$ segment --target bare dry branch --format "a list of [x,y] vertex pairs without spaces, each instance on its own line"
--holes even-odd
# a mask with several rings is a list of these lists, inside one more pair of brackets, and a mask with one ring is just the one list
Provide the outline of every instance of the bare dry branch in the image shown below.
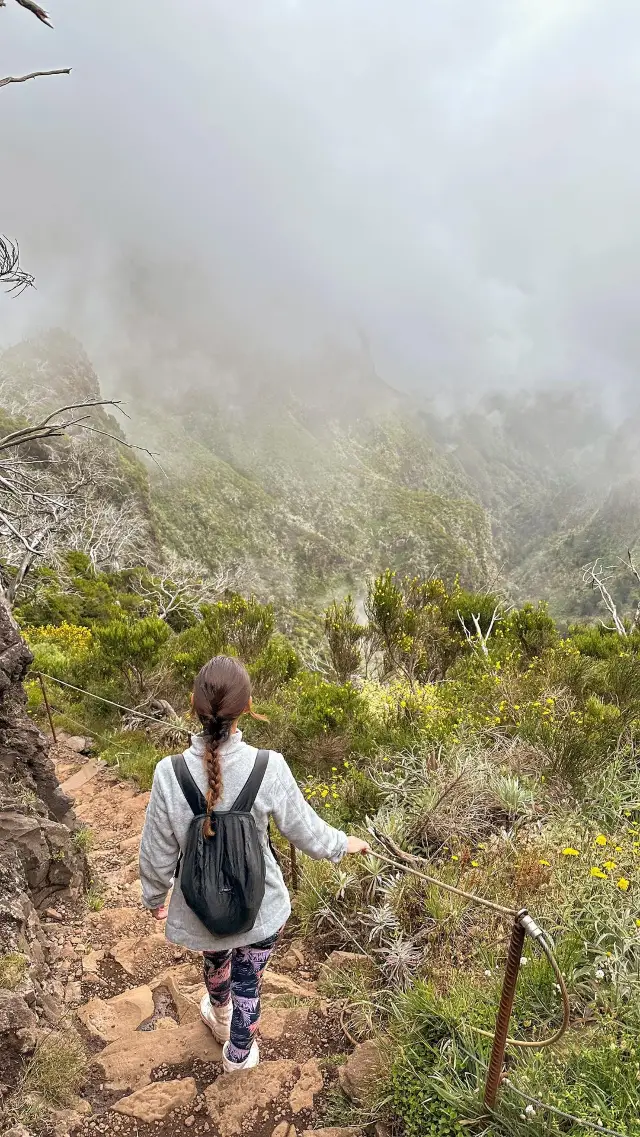
[[501,605],[497,605],[494,609],[487,631],[483,634],[480,622],[479,615],[472,613],[471,616],[475,630],[475,635],[468,629],[462,616],[458,609],[457,615],[466,639],[469,645],[474,652],[480,651],[487,658],[489,654],[488,641],[495,626],[502,619],[504,614],[504,610]]
[[0,441],[0,451],[9,449],[14,446],[43,440],[54,437],[60,437],[73,427],[78,426],[85,430],[92,429],[131,449],[138,449],[154,457],[145,447],[139,447],[107,432],[98,431],[94,428],[89,428],[84,425],[89,419],[88,415],[73,418],[68,418],[58,422],[53,421],[59,416],[67,414],[71,411],[89,409],[99,407],[112,407],[118,410],[127,417],[119,400],[94,400],[82,403],[66,405],[52,412],[39,423],[25,427],[4,436]]
[[52,29],[53,26],[49,19],[48,13],[39,5],[33,0],[16,0],[17,3],[31,12],[42,22]]
[[618,612],[616,605],[607,586],[607,576],[612,570],[601,565],[599,558],[591,564],[584,567],[583,574],[583,582],[591,587],[594,591],[598,592],[606,608],[609,612],[614,622],[614,628],[609,630],[615,630],[623,638],[628,635],[626,627]]
[[71,68],[62,68],[43,71],[37,71],[21,76],[8,76],[0,79],[0,88],[12,84],[20,84],[39,77],[44,77],[60,75],[67,75],[71,73]]
[[[10,76],[0,79],[0,88],[10,84],[16,84],[23,83],[35,78],[40,77],[62,75],[67,75],[71,73],[71,68],[62,68],[43,71],[37,71],[21,76]],[[32,13],[40,21],[47,26],[51,28],[53,27],[49,19],[48,13],[34,0],[17,0],[18,4]],[[0,0],[0,7],[6,7],[5,0]]]
[[[122,498],[122,492],[126,487],[119,472],[109,463],[107,451],[98,451],[83,435],[93,432],[129,449],[141,451],[154,458],[152,453],[109,432],[92,426],[89,414],[75,413],[98,407],[121,409],[118,400],[93,400],[64,406],[46,414],[40,422],[13,431],[0,440],[0,559],[4,566],[2,587],[9,604],[13,604],[32,566],[38,562],[61,567],[64,551],[76,549],[87,553],[94,567],[131,567],[139,561],[148,533],[148,525],[130,496]],[[115,502],[103,496],[107,486],[115,491]],[[55,449],[48,445],[50,440],[64,438],[63,445]],[[28,449],[39,444],[38,450]]]
[[34,277],[23,269],[20,264],[20,254],[18,242],[14,242],[0,235],[0,283],[4,284],[9,292],[17,294],[34,284]]

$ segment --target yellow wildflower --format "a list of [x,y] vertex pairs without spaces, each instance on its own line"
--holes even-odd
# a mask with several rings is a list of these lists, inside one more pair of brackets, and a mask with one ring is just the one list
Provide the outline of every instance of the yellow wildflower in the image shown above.
[[579,851],[571,847],[567,847],[562,850],[563,856],[579,857],[580,855]]
[[540,865],[546,867],[551,867],[549,861],[545,859],[541,859],[539,862]]
[[477,861],[472,861],[471,863],[471,867],[476,868],[480,867],[479,866],[479,862]]
[[452,861],[457,861],[459,860],[459,856],[454,854],[451,856]]
[[617,884],[617,888],[622,891],[626,892],[629,888],[630,884],[629,880],[623,877],[618,880]]
[[607,879],[606,873],[602,871],[599,867],[593,866],[590,870],[591,876],[592,876],[598,879]]
[[609,860],[604,863],[604,867],[608,872],[613,871],[616,867],[616,863],[613,861]]
[[601,847],[606,846],[607,842],[606,836],[599,834],[595,839],[595,844]]

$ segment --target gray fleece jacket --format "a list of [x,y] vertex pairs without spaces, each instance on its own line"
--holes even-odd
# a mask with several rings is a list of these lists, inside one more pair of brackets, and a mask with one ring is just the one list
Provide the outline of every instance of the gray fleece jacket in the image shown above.
[[[266,874],[265,895],[254,927],[248,933],[227,937],[213,937],[186,904],[179,885],[172,890],[165,935],[170,941],[196,951],[222,950],[257,943],[276,933],[285,923],[291,912],[290,898],[282,874],[268,846],[267,826],[271,816],[281,834],[310,857],[338,862],[346,852],[347,835],[328,825],[306,802],[282,754],[271,752],[266,772],[252,810],[264,852]],[[144,906],[152,909],[163,905],[174,880],[179,853],[184,849],[188,829],[193,815],[173,772],[171,757],[166,757],[157,765],[145,820],[140,849],[140,874]],[[219,750],[222,770],[223,792],[218,809],[229,810],[251,772],[257,751],[243,741],[239,730]],[[207,791],[207,778],[203,761],[204,743],[202,736],[197,734],[184,754],[189,770],[203,793]]]

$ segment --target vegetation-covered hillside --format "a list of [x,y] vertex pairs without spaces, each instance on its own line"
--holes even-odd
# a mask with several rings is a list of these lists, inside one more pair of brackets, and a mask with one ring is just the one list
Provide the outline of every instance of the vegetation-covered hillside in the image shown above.
[[[489,1118],[480,1100],[493,1028],[510,921],[390,868],[378,854],[344,866],[304,861],[294,917],[299,930],[323,949],[360,947],[366,958],[324,976],[326,994],[345,999],[345,1025],[352,1039],[380,1038],[390,1058],[385,1077],[358,1110],[337,1094],[329,1105],[326,1124],[355,1124],[383,1117],[407,1137],[431,1133],[459,1135],[567,1134],[586,1137],[588,1130],[529,1103],[529,1097],[625,1135],[636,1134],[640,1061],[640,913],[637,894],[640,847],[640,773],[636,756],[640,732],[639,633],[609,633],[599,625],[581,625],[562,638],[543,605],[504,610],[496,598],[431,579],[405,578],[388,571],[369,582],[363,623],[349,598],[326,609],[324,645],[311,670],[279,625],[273,607],[233,593],[202,603],[197,589],[174,589],[145,570],[97,573],[87,559],[72,553],[61,572],[45,574],[17,612],[39,669],[55,678],[158,717],[156,726],[48,680],[55,724],[74,733],[91,733],[96,750],[123,775],[149,787],[157,758],[182,746],[192,679],[202,663],[217,651],[238,654],[250,667],[257,706],[269,722],[246,722],[249,740],[285,752],[308,798],[330,822],[366,833],[372,823],[442,880],[510,907],[526,906],[553,939],[571,998],[571,1025],[561,1044],[541,1051],[509,1048],[509,1076],[496,1115]],[[510,1034],[529,1042],[553,1035],[561,1016],[554,974],[528,941]],[[28,684],[31,712],[44,724],[41,687]],[[88,896],[92,907],[101,906],[99,879]]]
[[[632,417],[617,426],[595,396],[581,389],[495,396],[481,400],[475,409],[447,418],[386,386],[367,359],[335,357],[325,370],[275,373],[250,360],[241,364],[167,360],[154,383],[134,373],[123,377],[129,419],[103,415],[106,430],[155,451],[160,467],[93,434],[91,449],[115,464],[129,511],[143,521],[149,563],[171,550],[288,607],[304,605],[319,611],[334,593],[351,588],[361,602],[367,577],[390,564],[405,573],[436,571],[452,582],[457,573],[471,588],[495,587],[516,599],[547,598],[554,613],[565,620],[595,613],[595,601],[581,583],[583,566],[599,557],[612,566],[635,544],[640,524],[638,466]],[[5,416],[102,396],[98,379],[81,347],[60,331],[11,348],[0,357],[0,401]],[[615,572],[612,587],[621,600],[629,594],[625,573]]]

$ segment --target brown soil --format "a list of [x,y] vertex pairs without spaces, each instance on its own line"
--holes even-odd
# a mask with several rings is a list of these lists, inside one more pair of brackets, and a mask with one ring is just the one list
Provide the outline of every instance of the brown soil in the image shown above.
[[[153,989],[154,1013],[136,1029],[143,1032],[185,1031],[185,1023],[199,1022],[198,995],[200,957],[157,938],[162,929],[142,908],[137,887],[137,854],[148,794],[139,793],[133,785],[116,780],[108,770],[101,769],[75,793],[75,809],[81,823],[92,830],[91,875],[101,888],[104,906],[100,912],[66,910],[51,930],[59,944],[75,944],[74,958],[62,958],[53,967],[62,986],[81,982],[82,1005],[95,998],[105,1001],[147,982]],[[322,1125],[323,1099],[337,1081],[336,1057],[351,1050],[340,1025],[340,1006],[324,1003],[314,992],[322,957],[287,928],[274,955],[270,970],[284,994],[268,994],[263,1003],[271,1009],[272,1037],[260,1040],[262,1063],[287,1060],[301,1067],[312,1058],[318,1060],[325,1088],[316,1092],[313,1108],[292,1112],[288,1088],[266,1106],[257,1105],[242,1123],[242,1136],[270,1137],[281,1122],[292,1122],[298,1134]],[[222,1064],[193,1057],[183,1063],[147,1068],[147,1083],[193,1077],[197,1091],[196,1100],[171,1112],[163,1121],[149,1123],[117,1113],[111,1107],[130,1091],[108,1089],[103,1069],[93,1061],[105,1047],[74,1015],[75,1025],[85,1043],[91,1064],[82,1094],[92,1111],[73,1132],[81,1137],[174,1137],[178,1134],[221,1137],[208,1109],[205,1092],[222,1074]],[[53,750],[60,779],[80,773],[86,760],[59,745]],[[3,1060],[0,1064],[0,1083],[15,1084],[21,1064]],[[291,996],[284,993],[292,981],[304,993],[292,1001],[304,1009],[294,1014]],[[104,958],[91,962],[90,952],[104,952]],[[229,1093],[233,1092],[234,1079],[229,1079]],[[88,960],[83,971],[82,956]],[[243,1092],[250,1093],[250,1081]]]

